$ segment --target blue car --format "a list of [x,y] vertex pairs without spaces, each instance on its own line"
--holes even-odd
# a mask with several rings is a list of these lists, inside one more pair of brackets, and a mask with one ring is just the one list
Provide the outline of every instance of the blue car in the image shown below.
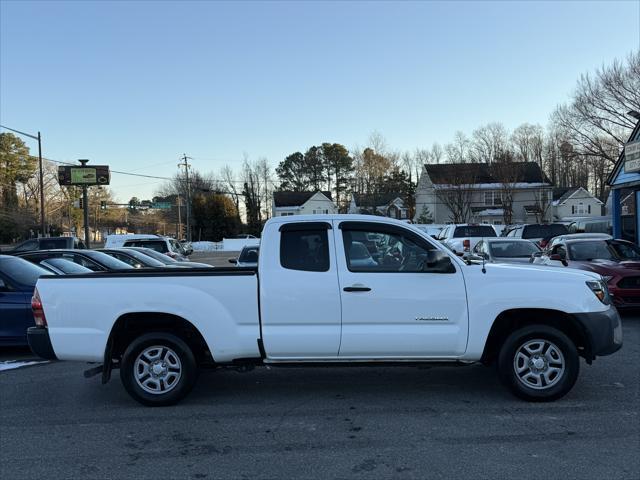
[[11,256],[0,255],[0,346],[10,346],[27,345],[27,328],[35,325],[31,309],[31,299],[37,279],[43,275],[50,275],[50,272],[23,259]]

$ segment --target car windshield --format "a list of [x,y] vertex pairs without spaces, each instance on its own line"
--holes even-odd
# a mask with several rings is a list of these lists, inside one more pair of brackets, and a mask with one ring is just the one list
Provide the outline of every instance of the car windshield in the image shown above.
[[169,265],[177,262],[173,259],[165,254],[149,248],[133,247],[128,248],[124,247],[128,250],[137,251],[142,253],[160,262],[165,265]]
[[575,261],[590,261],[594,259],[609,260],[614,259],[614,253],[606,241],[586,241],[584,242],[577,242],[568,244],[569,258]]
[[16,257],[8,257],[0,257],[0,271],[1,271],[15,282],[27,286],[35,286],[38,278],[42,275],[49,275],[52,273],[47,270],[26,260]]
[[479,225],[475,226],[460,226],[456,227],[454,231],[453,238],[470,237],[497,237],[496,233],[493,227],[489,225]]
[[489,244],[492,256],[500,258],[513,258],[517,257],[528,258],[534,253],[539,251],[539,248],[534,244],[530,242],[518,242],[501,241],[497,242],[492,242]]
[[625,243],[611,242],[610,246],[615,252],[618,257],[623,260],[640,260],[640,249],[635,245],[629,243]]
[[154,250],[161,253],[164,253],[168,251],[168,249],[166,241],[158,240],[129,240],[124,243],[124,247],[142,247]]
[[134,268],[130,265],[104,253],[90,250],[84,250],[83,254],[99,263],[110,270],[129,269]]
[[568,230],[566,226],[562,224],[543,224],[539,225],[529,225],[525,226],[523,231],[522,238],[526,239],[554,237],[559,235],[568,234]]
[[146,266],[153,267],[164,267],[166,264],[156,259],[151,257],[151,256],[136,250],[130,249],[126,249],[122,252],[133,257]]
[[73,262],[67,260],[62,258],[51,258],[44,261],[43,262],[45,266],[50,265],[60,270],[65,273],[69,274],[76,273],[87,273],[91,272],[91,270],[83,266]]

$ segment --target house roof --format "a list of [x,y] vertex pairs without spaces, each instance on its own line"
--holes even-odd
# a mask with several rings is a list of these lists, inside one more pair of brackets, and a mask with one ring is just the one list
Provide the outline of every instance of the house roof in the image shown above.
[[[469,178],[475,184],[480,184],[503,183],[497,170],[504,164],[468,163],[452,163],[448,164],[425,164],[424,167],[433,184],[450,184],[455,183],[455,178]],[[550,183],[549,180],[536,162],[512,162],[514,170],[513,182],[522,183]]]
[[402,195],[396,192],[391,193],[377,194],[360,194],[354,193],[353,197],[357,206],[374,207],[381,206],[385,206],[391,203],[397,198],[402,199]]
[[[307,201],[319,191],[281,191],[273,193],[274,202],[276,207],[293,207],[300,206],[307,202]],[[332,200],[331,192],[327,191],[320,191],[328,200]]]
[[588,198],[595,200],[600,203],[604,203],[597,198],[585,189],[582,187],[559,187],[553,189],[553,205],[556,206],[561,204],[565,202],[580,190],[581,190],[585,193],[580,194],[576,199],[586,200]]
[[568,199],[571,195],[577,191],[581,187],[557,187],[553,189],[553,201],[556,202],[561,203]]

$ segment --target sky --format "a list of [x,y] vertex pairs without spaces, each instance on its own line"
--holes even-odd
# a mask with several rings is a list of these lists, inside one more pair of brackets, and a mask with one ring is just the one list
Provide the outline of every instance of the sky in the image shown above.
[[[528,2],[370,2],[56,1],[0,0],[0,124],[30,133],[42,132],[44,157],[62,161],[90,158],[90,164],[108,164],[112,169],[147,175],[171,176],[177,173],[179,157],[184,153],[191,157],[194,170],[217,173],[226,163],[238,171],[245,154],[251,161],[265,156],[274,167],[288,154],[325,142],[339,142],[350,148],[365,145],[372,132],[380,132],[391,149],[402,151],[450,142],[458,129],[469,134],[480,125],[499,120],[510,130],[524,122],[546,124],[554,107],[568,99],[581,73],[591,72],[640,48],[640,1]],[[113,174],[111,187],[118,200],[152,197],[162,180]],[[38,145],[26,139],[35,154]]]

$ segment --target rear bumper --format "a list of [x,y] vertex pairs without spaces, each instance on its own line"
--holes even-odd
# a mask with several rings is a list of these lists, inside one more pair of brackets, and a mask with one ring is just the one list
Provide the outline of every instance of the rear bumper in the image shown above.
[[593,359],[598,356],[609,355],[619,350],[622,346],[622,327],[620,317],[615,307],[611,307],[603,312],[579,313],[574,315],[576,319],[582,326],[586,335],[590,345],[589,360]]
[[53,360],[57,359],[54,352],[50,339],[48,329],[45,327],[30,327],[27,332],[27,337],[30,348],[34,354],[44,359]]

